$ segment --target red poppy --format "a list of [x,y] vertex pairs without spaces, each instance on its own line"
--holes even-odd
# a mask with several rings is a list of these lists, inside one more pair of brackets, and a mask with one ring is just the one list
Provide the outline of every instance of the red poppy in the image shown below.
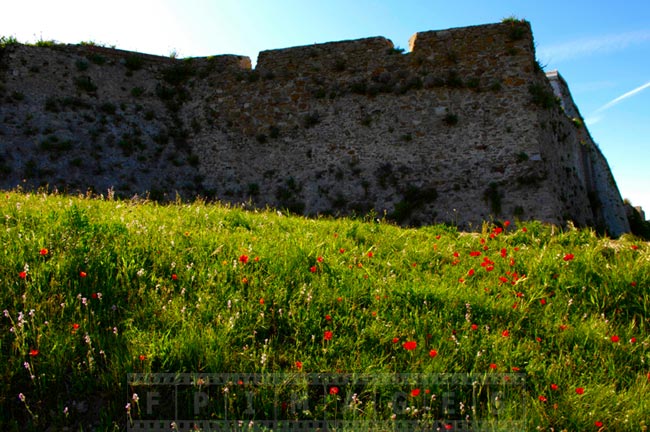
[[508,337],[510,336],[509,329],[508,331],[507,329],[502,332],[502,337]]
[[317,267],[315,266],[311,266],[309,270],[310,270],[311,273],[316,273],[317,269]]
[[557,391],[559,387],[557,384],[553,383],[550,386],[551,389],[555,391]]
[[412,389],[410,393],[411,397],[415,397],[419,396],[420,392],[420,389],[418,388]]
[[459,251],[458,253],[457,251],[453,253],[453,255],[456,259],[457,258],[460,256]]
[[444,426],[445,430],[451,430],[453,429],[453,425],[451,424],[447,424]]
[[495,363],[491,363],[489,366],[490,369],[495,370],[497,369],[497,365]]
[[507,252],[506,248],[502,248],[500,252],[502,258],[505,258],[507,256]]
[[433,349],[429,351],[429,355],[431,358],[435,358],[438,354],[437,350]]
[[616,343],[618,343],[620,339],[619,336],[615,335],[611,336],[611,342]]
[[30,349],[29,354],[29,356],[34,357],[38,355],[39,354],[39,350],[35,349]]
[[547,402],[547,398],[545,396],[541,395],[540,394],[539,399],[542,402]]
[[79,275],[81,278],[85,278],[87,275],[87,273],[83,271],[80,271]]
[[478,325],[476,324],[472,324],[471,326],[471,330],[476,331],[478,329]]
[[243,254],[239,257],[239,261],[244,264],[246,264],[248,262],[249,258],[247,255]]
[[318,256],[317,258],[317,262],[321,263],[323,262],[323,258],[322,256]]
[[264,305],[265,302],[263,298],[260,298],[259,303],[260,305]]
[[545,306],[547,302],[546,301],[543,297],[541,300],[540,298],[540,303],[543,307],[544,304]]
[[42,256],[48,255],[49,251],[47,248],[42,248],[39,253],[40,253],[41,257]]
[[508,220],[505,220],[503,223],[504,228],[506,228],[512,223]]
[[325,320],[328,321],[332,320],[331,319],[331,316],[328,314],[325,315]]
[[475,274],[475,270],[473,268],[468,271],[468,276],[473,276]]
[[335,386],[332,386],[329,391],[329,394],[332,395],[337,395],[339,392],[339,388]]
[[373,252],[371,251],[370,250],[367,254],[368,257],[371,258],[373,257]]
[[72,324],[73,330],[73,331],[78,330],[80,326],[78,323],[74,323]]
[[24,271],[22,271],[19,273],[19,277],[22,279],[25,279],[27,275],[28,274]]
[[634,281],[629,284],[633,287],[636,287],[637,286],[637,282]]
[[601,421],[595,421],[594,425],[599,428],[601,428],[603,426],[603,422]]
[[300,361],[296,361],[295,363],[295,367],[300,370],[301,368],[302,370],[303,363]]
[[345,249],[344,248],[340,248],[339,251],[342,255],[345,251]]
[[241,281],[244,284],[246,284],[250,281],[246,278],[248,277],[243,277]]
[[631,247],[633,250],[637,250],[638,248],[638,246],[636,245],[631,245]]
[[324,339],[329,341],[330,340],[332,339],[333,335],[332,331],[327,330],[327,331],[324,332]]
[[479,251],[471,251],[470,254],[471,258],[472,257],[480,256],[481,254],[481,252]]
[[139,356],[139,360],[141,361],[145,361],[146,360],[146,356],[144,354],[140,354]]
[[574,259],[574,254],[568,253],[563,257],[564,262],[565,261],[569,261]]
[[538,343],[542,341],[541,337],[536,337],[536,340]]
[[417,342],[415,341],[408,341],[403,344],[403,348],[409,351],[414,350],[417,346]]
[[178,280],[178,278],[177,274],[172,274],[171,277],[173,281],[174,279],[174,281]]
[[568,327],[568,325],[564,324],[563,324],[559,326],[559,328],[561,331],[565,331]]
[[397,343],[399,342],[399,338],[397,337],[395,337],[392,339],[392,343]]
[[583,389],[585,388],[579,387],[575,389],[575,392],[579,395],[583,395],[585,390]]
[[92,293],[91,296],[93,299],[97,299],[98,298],[98,294],[96,293]]
[[637,341],[635,337],[633,337],[628,341],[633,344],[637,342],[635,341]]

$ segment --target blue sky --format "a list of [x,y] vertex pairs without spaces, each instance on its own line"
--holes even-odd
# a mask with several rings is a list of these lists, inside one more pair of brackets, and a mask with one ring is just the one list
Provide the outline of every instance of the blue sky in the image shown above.
[[0,35],[15,36],[20,42],[31,42],[40,39],[71,43],[90,41],[148,53],[166,55],[176,52],[181,57],[233,54],[248,55],[254,61],[261,50],[373,36],[386,36],[397,46],[407,48],[410,36],[416,32],[496,22],[509,15],[527,19],[532,23],[538,57],[547,70],[558,69],[566,80],[593,137],[607,158],[622,196],[643,207],[650,215],[650,0],[544,0],[480,0],[430,1],[402,0],[393,1],[339,0],[115,0],[111,1],[75,0],[44,1],[22,0],[3,4],[0,19]]

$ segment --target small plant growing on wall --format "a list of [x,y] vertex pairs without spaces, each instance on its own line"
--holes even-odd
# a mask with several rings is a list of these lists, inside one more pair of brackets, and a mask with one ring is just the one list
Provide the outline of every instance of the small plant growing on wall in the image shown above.
[[303,126],[306,128],[310,128],[320,123],[320,116],[318,112],[314,112],[307,114],[303,119]]
[[523,39],[526,34],[526,27],[525,25],[526,21],[522,19],[519,19],[513,16],[502,19],[502,23],[508,25],[508,35],[509,39],[513,41],[517,41]]
[[525,152],[521,152],[517,154],[516,157],[517,162],[525,162],[529,160],[529,157],[527,153]]
[[92,93],[96,91],[97,87],[89,76],[79,76],[81,77],[76,77],[74,81],[78,89],[84,91],[88,93]]
[[76,69],[81,72],[83,72],[87,70],[89,66],[89,65],[86,61],[79,59],[75,62]]
[[139,70],[143,67],[144,63],[144,61],[142,57],[134,54],[135,55],[130,55],[124,59],[124,64],[129,71],[135,71]]
[[182,84],[194,75],[194,69],[190,60],[186,60],[175,64],[172,66],[164,70],[162,73],[163,80],[169,84],[174,86],[178,86]]
[[269,137],[273,139],[277,139],[280,135],[280,129],[276,126],[273,125],[269,127]]
[[573,117],[575,118],[572,118],[572,122],[577,128],[581,128],[584,125],[581,119],[577,117]]
[[97,65],[102,65],[106,63],[106,58],[96,53],[92,53],[88,55],[87,54],[86,58],[93,63]]
[[552,91],[542,84],[538,83],[531,83],[528,88],[530,94],[532,98],[532,102],[537,105],[543,108],[548,109],[559,106],[559,99],[554,95]]
[[146,90],[142,87],[134,87],[131,91],[131,95],[134,97],[139,97],[143,95],[145,91]]
[[484,192],[484,199],[489,203],[491,210],[494,215],[499,215],[502,209],[501,206],[501,194],[498,189],[497,183],[492,182]]
[[458,124],[458,117],[456,114],[449,112],[448,111],[443,120],[444,123],[449,126],[453,126]]

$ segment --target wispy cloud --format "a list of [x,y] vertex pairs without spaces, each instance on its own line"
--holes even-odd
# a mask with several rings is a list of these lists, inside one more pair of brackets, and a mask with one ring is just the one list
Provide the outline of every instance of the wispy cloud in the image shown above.
[[638,31],[607,35],[589,38],[585,38],[548,46],[542,46],[537,49],[537,54],[540,59],[546,63],[557,63],[578,57],[592,55],[598,53],[605,53],[619,51],[633,45],[644,43],[650,41],[650,30],[643,30]]
[[611,100],[594,111],[590,117],[585,120],[588,125],[592,125],[598,123],[603,117],[602,113],[612,107],[618,104],[626,99],[631,97],[650,87],[650,81]]

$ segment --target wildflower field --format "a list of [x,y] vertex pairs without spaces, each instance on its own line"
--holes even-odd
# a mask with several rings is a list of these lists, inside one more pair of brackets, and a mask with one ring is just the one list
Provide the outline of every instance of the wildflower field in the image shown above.
[[[0,427],[3,431],[88,430],[126,430],[141,425],[140,419],[169,419],[172,397],[187,420],[234,420],[232,430],[271,430],[265,420],[280,416],[286,425],[294,421],[327,419],[333,422],[328,430],[470,430],[472,424],[491,430],[640,431],[650,423],[650,245],[627,235],[615,241],[584,229],[561,229],[536,222],[503,221],[479,227],[479,232],[463,233],[444,224],[408,230],[376,219],[309,219],[271,211],[252,211],[200,202],[170,205],[11,191],[0,195],[2,253],[0,258]],[[148,376],[179,377],[188,387],[171,397],[160,382],[154,394],[145,385]],[[197,422],[192,429],[209,430],[209,424]],[[170,422],[165,430],[189,430]],[[347,420],[356,427],[337,426],[336,420]]]

